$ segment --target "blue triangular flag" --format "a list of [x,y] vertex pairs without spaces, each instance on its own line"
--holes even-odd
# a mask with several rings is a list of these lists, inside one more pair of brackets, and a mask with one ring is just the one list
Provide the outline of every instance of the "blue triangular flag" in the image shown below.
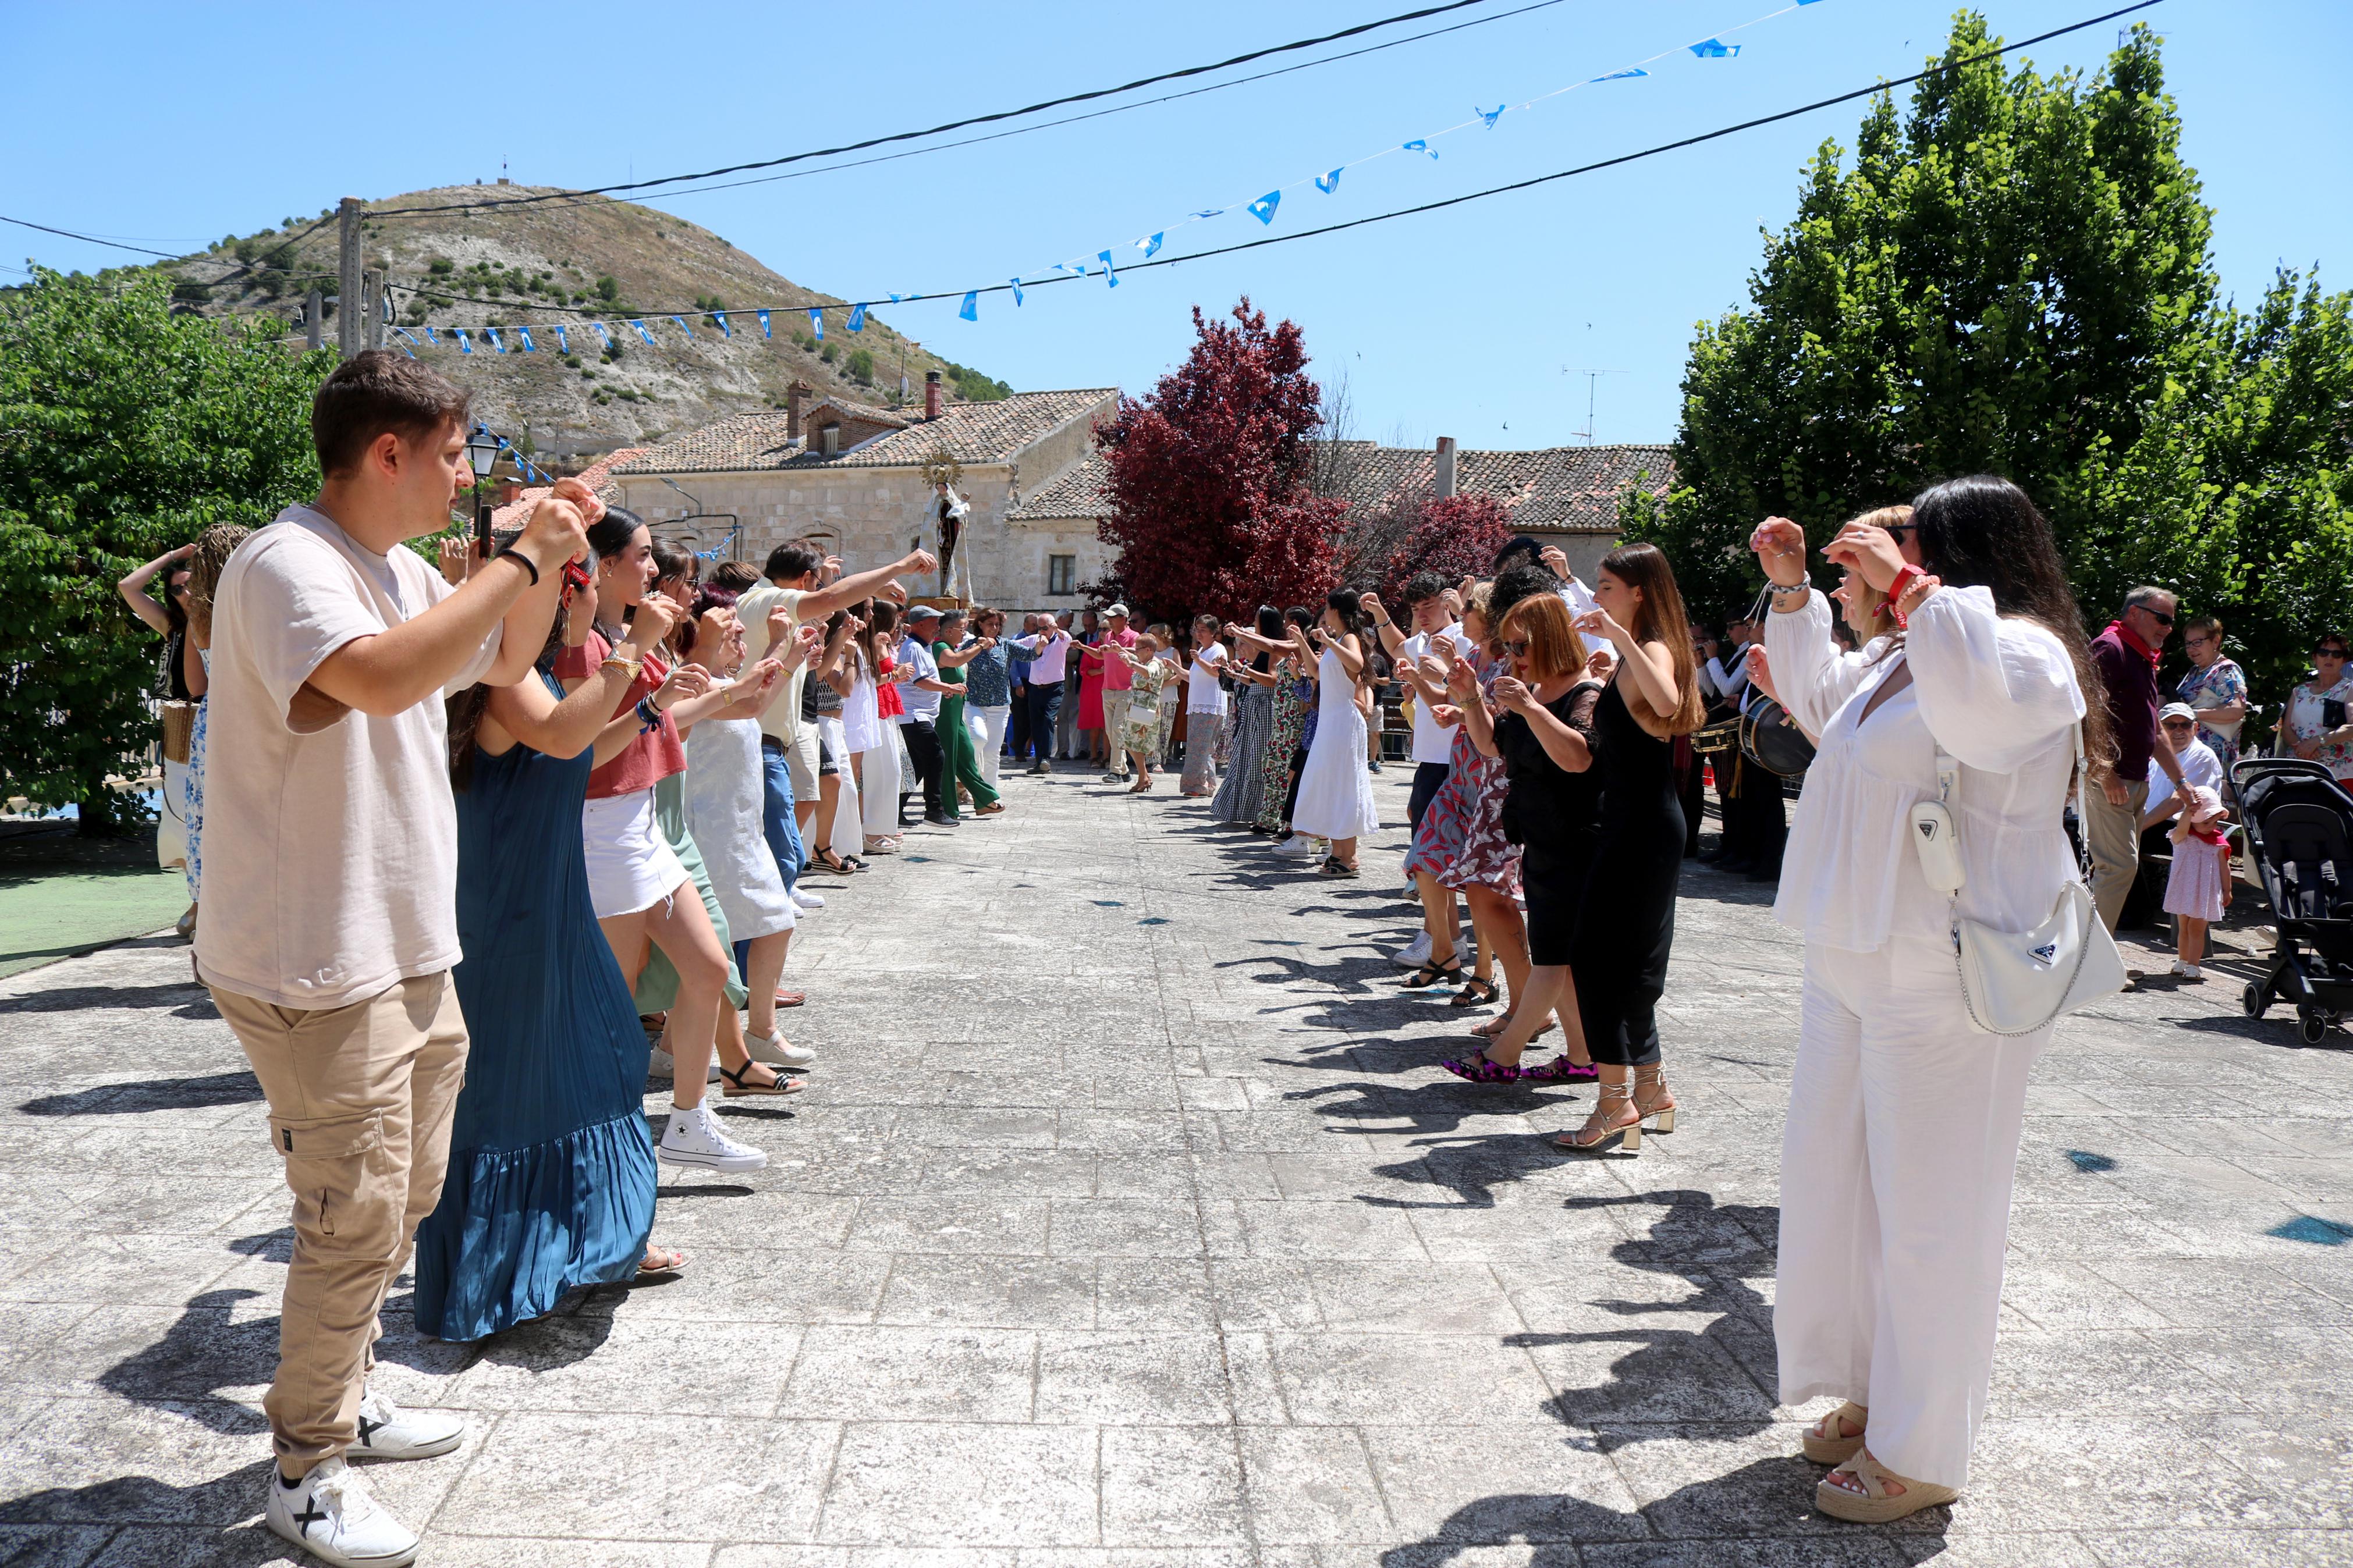
[[495,351],[502,353],[506,351],[499,331],[496,328],[485,327],[483,330],[484,335],[492,344]]
[[590,323],[598,334],[603,343],[608,350],[611,346],[612,341],[610,332],[606,323],[600,321]]
[[1742,47],[1738,45],[1726,46],[1718,39],[1714,37],[1690,47],[1691,52],[1699,58],[1736,58]]
[[693,336],[690,324],[681,316],[673,315],[669,318],[681,327],[682,331],[691,340]]
[[1164,232],[1156,232],[1144,239],[1140,239],[1135,242],[1135,247],[1141,249],[1146,258],[1155,255],[1162,247],[1165,237]]
[[1425,139],[1416,139],[1402,144],[1401,150],[1424,153],[1434,159],[1438,157],[1438,153],[1429,146]]
[[1474,103],[1474,111],[1490,130],[1493,128],[1502,114],[1505,111],[1507,105],[1502,103],[1493,111],[1480,110]]
[[[417,342],[408,331],[396,325],[393,329],[396,334],[405,341],[406,345],[413,345]],[[404,351],[411,359],[416,358],[412,346],[405,346]]]
[[1270,224],[1281,201],[1281,190],[1277,189],[1267,194],[1249,204],[1248,210],[1263,224]]
[[565,328],[563,324],[557,323],[554,328],[559,344],[559,352],[566,354],[570,353],[568,345],[568,338]]
[[1617,79],[1646,77],[1650,74],[1646,69],[1635,68],[1589,79],[1589,83],[1596,83]]
[[516,330],[523,352],[528,353],[535,352],[535,348],[527,327],[518,326]]
[[976,321],[976,307],[977,290],[968,291],[964,295],[959,312],[960,319],[969,321]]
[[428,342],[437,347],[441,346],[434,329],[429,324],[421,328]]
[[637,330],[645,342],[649,346],[655,345],[656,341],[641,319],[631,319],[629,324]]
[[1221,216],[1225,209],[1208,209],[1193,212],[1190,216],[1196,219],[1205,219]]
[[470,354],[474,352],[470,336],[464,329],[453,329],[453,332],[459,342],[461,353]]
[[1099,253],[1098,258],[1103,263],[1103,272],[1109,287],[1118,287],[1118,280],[1113,262],[1112,253],[1108,248]]
[[898,292],[891,292],[890,297],[891,302],[895,303],[902,302],[904,296]]
[[1344,172],[1344,167],[1331,170],[1327,174],[1317,176],[1314,182],[1318,189],[1325,194],[1335,193]]
[[1018,308],[1022,305],[1024,299],[1021,280],[1016,277],[1008,280]]
[[772,338],[770,313],[766,309],[757,310],[756,313],[764,339]]
[[862,332],[865,323],[865,305],[862,301],[854,304],[846,323],[847,330],[852,332]]
[[807,312],[812,324],[813,334],[816,340],[821,342],[824,338],[824,316],[822,308],[809,308]]
[[723,338],[732,341],[732,331],[723,311],[716,310],[710,313],[722,330]]

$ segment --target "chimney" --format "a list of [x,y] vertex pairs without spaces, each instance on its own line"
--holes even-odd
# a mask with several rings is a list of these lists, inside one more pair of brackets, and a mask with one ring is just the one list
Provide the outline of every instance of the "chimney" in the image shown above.
[[941,416],[943,398],[942,374],[934,370],[926,372],[924,390],[924,416],[926,420],[934,420]]
[[786,437],[788,441],[800,439],[803,434],[803,423],[805,416],[806,400],[813,389],[805,383],[795,381],[788,385],[786,405],[787,417]]
[[1440,500],[1451,498],[1457,494],[1457,447],[1455,438],[1449,437],[1439,437],[1436,441],[1434,461],[1434,496]]
[[499,505],[503,506],[513,504],[519,498],[522,488],[517,479],[508,479],[501,481],[499,492]]

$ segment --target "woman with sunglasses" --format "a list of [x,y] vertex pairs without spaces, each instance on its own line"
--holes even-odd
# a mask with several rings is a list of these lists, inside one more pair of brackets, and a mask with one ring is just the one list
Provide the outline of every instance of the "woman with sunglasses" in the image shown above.
[[1940,750],[1957,766],[1962,916],[2013,932],[2041,925],[2077,870],[2062,815],[2074,781],[2077,724],[2092,758],[2107,754],[2105,713],[2077,606],[2049,525],[2017,486],[1983,475],[1939,485],[1915,499],[1913,518],[1894,527],[1850,522],[1823,552],[1891,602],[1898,626],[1882,658],[1836,656],[1830,603],[1809,584],[1804,532],[1788,519],[1767,519],[1750,540],[1773,590],[1766,630],[1772,679],[1794,718],[1821,739],[1796,811],[1775,915],[1805,937],[1799,1043],[1783,1142],[1775,1319],[1780,1403],[1842,1402],[1803,1436],[1805,1455],[1834,1468],[1815,1489],[1815,1507],[1840,1519],[1881,1523],[1953,1499],[1964,1485],[1990,1380],[2011,1194],[2029,1073],[2051,1031],[1997,1037],[1974,1026],[1953,957],[1950,900],[1932,888],[1910,841],[1912,806],[1937,795]]
[[2282,753],[2324,763],[2339,781],[2353,779],[2353,675],[2348,675],[2348,642],[2332,632],[2316,639],[2312,653],[2315,674],[2291,690],[2283,716],[2280,744]]

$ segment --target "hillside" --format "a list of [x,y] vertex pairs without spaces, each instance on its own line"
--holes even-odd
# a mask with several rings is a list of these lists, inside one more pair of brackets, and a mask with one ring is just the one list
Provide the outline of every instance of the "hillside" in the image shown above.
[[[527,431],[542,461],[650,443],[726,415],[783,405],[793,380],[871,403],[896,403],[902,372],[913,400],[920,402],[925,371],[942,370],[953,395],[985,400],[1010,389],[919,348],[870,311],[863,332],[848,333],[841,312],[828,315],[824,345],[811,339],[806,307],[844,303],[789,280],[713,233],[659,210],[601,197],[400,218],[402,210],[539,192],[536,187],[450,186],[372,202],[364,228],[367,264],[385,269],[399,320],[423,341],[422,323],[434,326],[445,346],[419,345],[418,355],[475,392],[480,415],[503,432]],[[335,291],[336,229],[331,223],[290,249],[284,242],[310,219],[255,236],[226,238],[206,253],[164,265],[185,307],[210,314],[274,314],[293,323],[309,288]],[[570,331],[571,355],[556,353],[554,323],[645,317],[659,346],[618,331],[609,355],[590,331]],[[491,353],[480,328],[531,326],[538,352]],[[714,306],[729,310],[732,340],[691,312]],[[446,330],[459,326],[476,334],[476,353],[462,355]],[[763,340],[752,310],[771,307],[774,339]],[[686,313],[696,332],[691,343],[667,318]]]

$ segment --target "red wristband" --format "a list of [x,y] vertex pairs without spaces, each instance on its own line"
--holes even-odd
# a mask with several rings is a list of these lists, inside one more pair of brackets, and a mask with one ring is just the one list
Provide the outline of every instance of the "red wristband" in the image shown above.
[[1900,569],[1892,581],[1886,595],[1890,612],[1900,629],[1908,629],[1908,618],[1900,605],[1900,599],[1907,590],[1910,581],[1926,575],[1921,568],[1907,563]]

